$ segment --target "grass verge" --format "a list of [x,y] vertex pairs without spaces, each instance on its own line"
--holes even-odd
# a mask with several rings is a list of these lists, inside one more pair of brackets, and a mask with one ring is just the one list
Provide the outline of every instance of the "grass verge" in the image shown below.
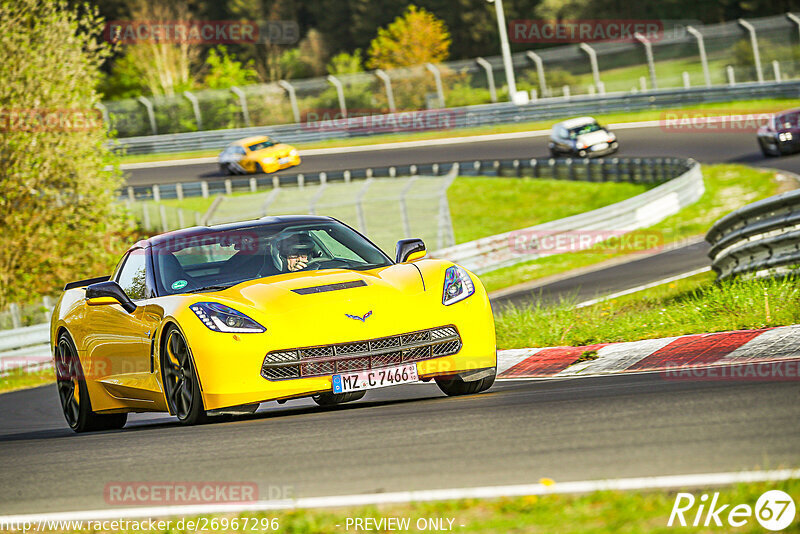
[[[706,192],[697,202],[655,225],[643,230],[655,232],[663,236],[663,245],[678,244],[693,237],[704,235],[715,221],[731,211],[760,199],[774,195],[788,186],[777,180],[773,171],[751,168],[743,165],[719,164],[702,166]],[[553,255],[482,274],[480,278],[489,292],[603,262],[623,255],[627,252],[595,252],[588,251]]]
[[[294,145],[300,150],[357,146],[366,146],[384,143],[405,142],[500,133],[522,132],[548,129],[565,117],[557,119],[509,124],[490,125],[431,132],[401,133],[380,135],[358,138],[339,139],[309,143],[292,143],[292,139],[284,138],[280,140]],[[771,112],[800,106],[800,99],[765,99],[718,103],[700,104],[684,107],[603,114],[594,116],[604,124],[658,120],[662,118],[664,111],[671,109],[679,109],[687,111],[700,110],[714,110],[723,113],[727,111],[742,113],[742,109],[751,109],[760,112]],[[126,155],[120,157],[120,163],[133,163],[155,161],[162,161],[217,156],[221,150],[182,151],[182,153]]]
[[[212,525],[212,519],[216,520],[217,532],[256,532],[260,530],[241,529],[241,525],[268,524],[273,520],[278,529],[273,531],[300,534],[334,534],[366,531],[353,526],[355,518],[374,521],[369,530],[384,532],[404,531],[417,532],[437,531],[432,521],[439,521],[444,530],[459,533],[534,533],[587,534],[613,532],[624,533],[665,533],[678,531],[691,533],[730,532],[746,533],[765,532],[753,515],[749,517],[745,525],[735,529],[727,524],[727,515],[734,506],[742,504],[754,509],[759,497],[768,490],[783,490],[797,502],[800,497],[800,480],[742,484],[729,487],[687,490],[699,500],[704,493],[711,499],[714,493],[718,493],[717,506],[730,504],[720,515],[721,527],[692,527],[698,504],[684,514],[688,527],[681,527],[675,519],[674,527],[667,526],[678,490],[640,491],[606,491],[580,495],[546,495],[484,500],[474,499],[337,509],[311,509],[232,515],[203,516],[194,519],[196,524]],[[372,526],[391,519],[409,527],[396,530]],[[177,532],[177,520],[172,518],[169,532]],[[799,532],[796,520],[785,532]],[[81,530],[65,529],[60,532],[85,532],[92,529]],[[121,530],[115,532],[139,532],[135,530]],[[706,505],[700,523],[705,520]]]
[[12,369],[4,376],[0,377],[0,393],[7,393],[13,391],[41,386],[55,382],[54,373],[52,369],[46,369],[34,371],[29,371],[18,369]]
[[800,289],[797,278],[742,280],[715,282],[715,273],[709,272],[579,309],[575,307],[576,298],[566,298],[550,306],[535,301],[528,307],[512,307],[498,311],[495,315],[498,348],[510,348],[561,346],[580,346],[598,343],[632,341],[689,334],[744,329],[754,329],[800,323]]

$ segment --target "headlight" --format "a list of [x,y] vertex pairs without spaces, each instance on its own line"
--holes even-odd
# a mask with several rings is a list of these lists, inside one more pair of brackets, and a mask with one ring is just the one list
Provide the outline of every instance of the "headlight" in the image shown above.
[[263,159],[262,162],[268,164],[275,163],[276,161],[276,157],[267,157]]
[[792,133],[790,132],[786,132],[784,133],[780,133],[779,135],[779,139],[780,141],[784,141],[791,140],[792,138]]
[[213,331],[235,333],[261,333],[266,331],[266,328],[244,314],[227,306],[218,303],[210,302],[202,302],[191,305],[190,308],[205,325],[207,327]]
[[296,149],[291,149],[289,153],[291,158],[297,156],[298,153]]
[[445,305],[450,305],[465,299],[475,293],[474,285],[466,270],[458,266],[451,266],[446,270],[444,284],[442,302]]

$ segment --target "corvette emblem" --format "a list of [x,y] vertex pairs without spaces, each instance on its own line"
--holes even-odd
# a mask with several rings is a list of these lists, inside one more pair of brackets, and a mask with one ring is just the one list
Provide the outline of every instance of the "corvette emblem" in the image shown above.
[[365,322],[367,318],[368,318],[372,315],[372,311],[371,310],[367,312],[362,316],[347,314],[345,314],[348,318],[361,321],[361,322]]

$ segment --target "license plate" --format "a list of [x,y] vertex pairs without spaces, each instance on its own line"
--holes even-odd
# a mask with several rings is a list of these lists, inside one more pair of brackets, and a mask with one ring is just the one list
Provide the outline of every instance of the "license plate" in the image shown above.
[[593,146],[592,149],[594,151],[604,150],[604,149],[608,148],[609,145],[606,141],[605,143],[601,143]]
[[290,158],[288,157],[284,157],[279,159],[279,164],[284,164],[289,162],[290,160]]
[[408,365],[389,367],[365,371],[333,375],[332,380],[334,393],[343,393],[390,386],[400,384],[415,382],[419,380],[418,378],[416,364],[408,364]]

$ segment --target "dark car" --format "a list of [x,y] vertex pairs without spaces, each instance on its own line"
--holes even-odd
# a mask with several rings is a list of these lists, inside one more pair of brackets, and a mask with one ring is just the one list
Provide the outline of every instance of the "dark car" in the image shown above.
[[593,117],[579,117],[560,122],[552,127],[549,145],[551,156],[556,157],[563,155],[581,157],[597,157],[613,153],[618,150],[618,142],[615,135],[602,126]]
[[779,156],[800,151],[800,108],[795,110],[785,111],[775,115],[769,119],[767,125],[760,127],[757,133],[757,137],[759,145],[764,155],[768,157],[773,156]]

